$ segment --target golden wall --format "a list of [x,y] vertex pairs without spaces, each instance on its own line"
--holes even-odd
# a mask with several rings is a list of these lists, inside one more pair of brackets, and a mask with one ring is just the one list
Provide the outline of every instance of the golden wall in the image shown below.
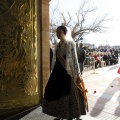
[[39,100],[38,90],[37,63],[37,52],[36,23],[36,0],[0,0],[0,116],[12,113],[15,111],[20,111],[20,109],[25,109],[38,104]]

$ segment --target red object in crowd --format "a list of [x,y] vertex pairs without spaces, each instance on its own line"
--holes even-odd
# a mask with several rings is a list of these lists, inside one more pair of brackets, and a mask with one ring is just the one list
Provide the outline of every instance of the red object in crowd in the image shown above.
[[97,56],[94,56],[95,60],[99,60]]
[[94,91],[94,95],[96,92],[97,91]]
[[120,75],[120,66],[117,73],[119,73]]

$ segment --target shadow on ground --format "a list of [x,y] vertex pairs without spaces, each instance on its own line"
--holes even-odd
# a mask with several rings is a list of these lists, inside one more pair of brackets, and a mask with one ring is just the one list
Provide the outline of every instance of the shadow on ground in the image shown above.
[[[90,114],[92,117],[98,116],[104,109],[105,111],[104,107],[105,108],[106,103],[110,101],[110,100],[116,92],[120,91],[120,77],[117,77],[113,79],[113,80],[109,85],[104,92],[99,98],[93,108]],[[107,111],[108,113],[111,112],[116,116],[120,116],[120,97],[119,95],[116,101],[118,101],[116,105],[118,104],[118,107],[117,105],[115,112],[114,110],[112,106],[111,107],[112,103],[108,108]]]
[[115,66],[111,67],[108,71],[113,70],[120,67],[119,66],[118,64],[117,66]]

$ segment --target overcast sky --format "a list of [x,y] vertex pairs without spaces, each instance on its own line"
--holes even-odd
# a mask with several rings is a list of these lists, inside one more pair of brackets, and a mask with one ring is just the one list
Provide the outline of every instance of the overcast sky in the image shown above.
[[[92,33],[86,36],[84,36],[85,43],[86,42],[94,43],[97,46],[102,44],[103,45],[109,44],[110,45],[120,45],[120,12],[119,14],[120,8],[120,0],[88,0],[91,5],[93,6],[97,6],[99,9],[98,14],[102,14],[107,13],[109,12],[109,16],[114,18],[113,20],[107,23],[106,24],[107,28],[108,26],[109,28],[106,33],[93,33],[92,35]],[[82,0],[51,0],[50,4],[50,8],[54,8],[54,5],[55,7],[58,3],[58,7],[60,11],[68,11],[72,14],[75,14],[78,9],[80,4]],[[91,15],[90,19],[92,17]]]

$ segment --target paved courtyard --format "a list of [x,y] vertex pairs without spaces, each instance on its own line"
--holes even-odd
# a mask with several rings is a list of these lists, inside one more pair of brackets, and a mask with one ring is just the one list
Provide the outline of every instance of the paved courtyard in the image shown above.
[[89,111],[88,115],[95,118],[99,120],[120,120],[120,76],[117,72],[118,69],[120,65],[119,64],[115,65],[102,68],[99,68],[95,70],[95,74],[93,70],[89,71],[90,72],[85,72],[84,75],[83,75],[86,87],[88,89],[88,93],[89,107],[90,111]]
[[[89,111],[86,116],[82,116],[82,119],[85,120],[120,120],[120,74],[117,73],[118,67],[119,69],[120,64],[116,64],[111,66],[99,68],[94,71],[92,70],[86,71],[83,73],[83,77],[85,82],[86,87],[88,90],[88,94],[89,107]],[[42,109],[43,108],[39,107],[33,111],[22,118],[19,120],[53,120],[54,118],[54,117],[46,115],[42,113]]]

